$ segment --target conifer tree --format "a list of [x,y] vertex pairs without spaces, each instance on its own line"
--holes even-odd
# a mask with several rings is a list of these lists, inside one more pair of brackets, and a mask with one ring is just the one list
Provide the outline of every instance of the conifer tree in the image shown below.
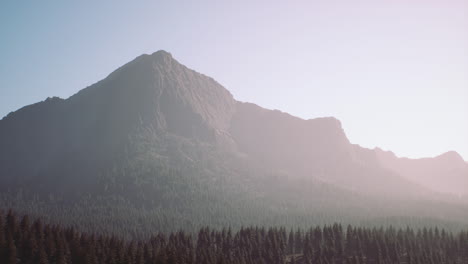
[[17,262],[17,250],[13,236],[12,232],[10,230],[7,234],[7,235],[6,262],[8,264],[16,264]]

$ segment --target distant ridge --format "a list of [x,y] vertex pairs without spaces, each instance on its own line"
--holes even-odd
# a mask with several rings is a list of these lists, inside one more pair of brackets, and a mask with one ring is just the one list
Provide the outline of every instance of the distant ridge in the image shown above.
[[468,195],[468,165],[458,153],[453,150],[432,158],[408,159],[410,158],[398,158],[394,153],[376,148],[375,151],[380,163],[385,167],[402,175],[410,180],[437,192],[448,193],[464,196]]

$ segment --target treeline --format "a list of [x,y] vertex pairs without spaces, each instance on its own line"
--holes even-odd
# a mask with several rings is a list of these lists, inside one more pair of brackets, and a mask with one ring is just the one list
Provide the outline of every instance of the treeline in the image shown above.
[[[280,190],[270,192],[278,197],[253,197],[246,193],[235,194],[231,191],[224,191],[203,188],[195,182],[187,180],[186,182],[192,185],[191,191],[173,184],[162,184],[153,192],[159,197],[150,197],[146,201],[154,201],[156,205],[146,205],[143,201],[123,196],[134,192],[123,189],[121,195],[92,195],[84,193],[79,199],[69,201],[58,195],[51,193],[46,196],[37,196],[33,190],[25,190],[21,192],[0,192],[0,208],[11,208],[19,214],[27,214],[32,218],[40,218],[48,223],[74,227],[83,232],[105,235],[117,234],[126,239],[149,239],[151,234],[155,232],[171,233],[182,229],[187,232],[196,233],[201,228],[207,226],[218,230],[230,225],[234,230],[238,230],[243,226],[283,226],[287,229],[294,228],[306,229],[310,227],[338,222],[344,225],[375,227],[392,225],[397,228],[407,228],[438,227],[455,233],[467,229],[468,211],[461,210],[457,219],[452,219],[454,208],[448,204],[432,203],[420,204],[411,204],[411,201],[389,203],[381,206],[379,210],[376,205],[365,204],[362,199],[351,202],[362,206],[354,206],[347,202],[347,196],[336,194],[329,200],[324,198],[331,195],[319,195],[330,190],[320,185],[308,189],[310,194],[307,201],[294,203],[296,197],[284,196]],[[422,211],[428,211],[430,207],[445,219],[431,218]],[[175,188],[165,190],[163,186],[175,186]],[[290,195],[301,192],[292,190]],[[386,209],[390,205],[397,210]],[[233,184],[221,184],[229,187]],[[279,201],[271,202],[272,198]],[[265,185],[271,184],[265,180]],[[412,215],[418,213],[418,218]],[[410,209],[415,210],[411,214]],[[400,208],[406,206],[404,210]]]
[[419,263],[423,264],[438,263],[468,263],[468,232],[460,232],[456,234],[437,229],[421,229],[369,228],[343,227],[338,224],[312,228],[308,230],[287,230],[283,228],[270,228],[256,227],[242,228],[236,232],[229,229],[217,230],[203,228],[195,235],[181,231],[167,234],[161,233],[153,235],[149,240],[127,241],[114,236],[109,236],[81,233],[75,229],[46,224],[39,219],[32,221],[27,215],[19,217],[11,210],[6,213],[0,213],[0,263],[11,264],[25,263],[54,264],[76,263],[81,264],[215,264],[260,264],[305,263]]

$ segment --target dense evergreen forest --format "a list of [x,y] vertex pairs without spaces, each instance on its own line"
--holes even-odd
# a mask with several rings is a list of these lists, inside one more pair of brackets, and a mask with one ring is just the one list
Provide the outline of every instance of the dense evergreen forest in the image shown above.
[[284,228],[247,227],[234,232],[230,229],[215,230],[207,227],[200,229],[197,234],[187,233],[183,231],[168,233],[158,233],[145,240],[126,240],[113,236],[99,235],[80,232],[72,228],[48,224],[39,219],[33,220],[28,215],[20,216],[11,211],[0,213],[0,263],[10,264],[17,263],[61,264],[68,263],[99,264],[129,263],[140,264],[176,264],[194,263],[201,264],[236,264],[263,263],[268,264],[291,263],[447,263],[468,263],[468,231],[454,233],[436,228],[426,228],[415,230],[409,228],[399,229],[391,227],[385,228],[365,228],[348,226],[344,227],[339,224],[328,225],[321,227],[314,227],[307,230],[288,230]]

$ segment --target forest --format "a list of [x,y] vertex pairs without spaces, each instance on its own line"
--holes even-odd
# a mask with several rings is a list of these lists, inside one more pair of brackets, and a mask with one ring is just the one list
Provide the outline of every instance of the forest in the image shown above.
[[81,232],[75,228],[46,223],[39,218],[33,219],[27,215],[20,215],[11,210],[0,212],[0,263],[11,264],[33,263],[46,264],[63,264],[67,263],[86,264],[195,264],[272,264],[353,263],[419,263],[423,264],[438,263],[468,263],[468,231],[461,231],[456,233],[436,228],[424,228],[420,229],[387,227],[373,228],[346,226],[336,223],[331,225],[317,226],[306,229],[287,229],[283,227],[242,227],[236,231],[230,228],[216,229],[205,227],[194,233],[182,231],[152,234],[147,240],[131,240],[109,235]]

